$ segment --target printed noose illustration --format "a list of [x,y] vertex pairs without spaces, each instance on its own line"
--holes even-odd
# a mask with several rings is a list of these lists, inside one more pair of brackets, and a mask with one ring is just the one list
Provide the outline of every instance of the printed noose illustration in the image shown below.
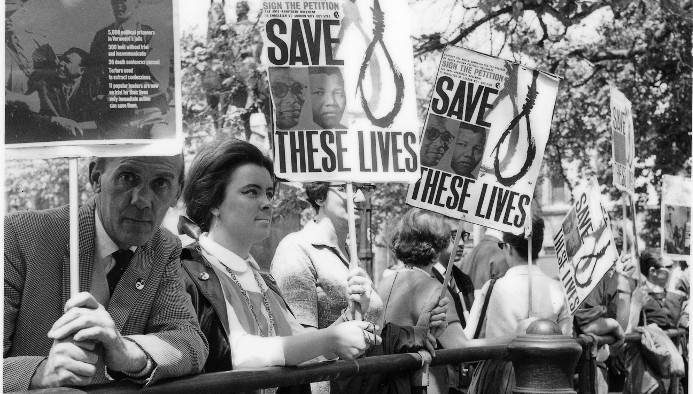
[[[352,25],[357,29],[365,42],[370,42],[371,39],[368,33],[363,26],[360,12],[355,3],[355,0],[344,1],[344,17],[342,21],[342,27],[339,33],[339,43],[334,50],[339,50],[340,46],[344,43],[344,37]],[[380,91],[379,87],[380,83],[380,63],[378,54],[374,53],[371,58],[371,66],[370,70],[371,80],[371,92],[370,103],[377,106],[380,101]]]
[[575,270],[575,281],[577,286],[581,288],[586,288],[592,283],[594,270],[596,269],[597,263],[598,260],[605,256],[611,244],[611,240],[608,240],[606,244],[597,251],[598,240],[602,239],[606,229],[606,227],[602,227],[598,230],[589,236],[595,240],[594,245],[590,253],[580,257],[574,264]]
[[[361,103],[367,117],[376,126],[385,128],[391,125],[401,109],[404,93],[404,79],[401,73],[393,61],[386,46],[383,41],[385,28],[384,13],[381,9],[378,0],[374,0],[374,5],[371,9],[373,13],[373,39],[368,46],[363,61],[361,65],[358,79],[357,90],[361,90]],[[390,67],[393,77],[395,88],[395,101],[390,112],[377,119],[371,110],[362,85],[365,78],[365,73],[368,68],[377,44],[379,43]]]
[[[522,111],[513,118],[508,126],[501,136],[492,152],[495,151],[494,166],[495,176],[500,183],[508,187],[512,186],[528,172],[536,155],[536,146],[531,129],[531,124],[529,116],[536,102],[537,92],[536,82],[540,71],[532,70],[532,81],[527,94],[525,103],[522,108]],[[519,124],[520,121],[524,116],[526,124],[526,133],[528,145],[526,158],[524,163],[515,175],[505,177],[501,174],[500,151],[501,146]],[[508,149],[506,156],[514,156],[517,151]]]

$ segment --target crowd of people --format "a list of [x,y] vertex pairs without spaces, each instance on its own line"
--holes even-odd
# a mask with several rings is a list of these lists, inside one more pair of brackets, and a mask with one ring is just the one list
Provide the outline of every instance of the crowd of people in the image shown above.
[[[388,245],[402,266],[374,286],[366,270],[349,268],[347,196],[344,183],[312,182],[304,185],[308,199],[316,212],[315,219],[280,242],[268,273],[263,273],[249,250],[269,235],[276,187],[272,161],[250,143],[229,138],[202,146],[184,177],[183,157],[133,157],[92,159],[88,175],[95,195],[80,208],[80,294],[70,295],[68,287],[69,257],[68,208],[18,212],[5,216],[4,391],[83,385],[125,379],[148,386],[163,378],[196,373],[295,365],[333,359],[352,359],[369,355],[463,347],[476,338],[513,338],[539,317],[555,322],[564,335],[611,335],[618,341],[599,356],[603,391],[622,385],[634,392],[662,392],[676,385],[676,379],[643,362],[637,351],[623,344],[624,331],[640,330],[652,335],[648,323],[664,328],[688,327],[688,268],[663,259],[655,249],[645,249],[637,259],[625,253],[573,315],[569,313],[561,285],[535,265],[528,265],[529,243],[520,236],[489,231],[462,260],[464,242],[454,245],[456,223],[438,214],[415,208],[406,212],[388,232]],[[467,365],[433,367],[428,392],[510,393],[514,384],[512,363],[503,359],[485,361],[473,368]],[[322,382],[294,387],[295,392],[379,392],[396,383],[388,377],[378,376],[359,382]],[[169,207],[174,206],[181,195],[187,210],[178,229],[196,240],[182,249],[180,239],[160,226]],[[544,221],[536,214],[532,219],[531,257],[536,260],[543,245]],[[355,206],[369,197],[374,187],[356,184]],[[440,299],[449,256],[456,259],[451,281]],[[637,263],[644,285],[637,287]],[[457,238],[470,239],[466,231]],[[640,391],[646,386],[660,391]]]

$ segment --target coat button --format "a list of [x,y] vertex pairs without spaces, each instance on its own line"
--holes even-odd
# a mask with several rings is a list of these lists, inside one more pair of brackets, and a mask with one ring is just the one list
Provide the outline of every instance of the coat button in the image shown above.
[[203,272],[199,274],[198,278],[203,281],[204,281],[208,280],[210,276],[209,275],[207,272]]
[[138,290],[142,290],[143,289],[145,285],[144,284],[144,280],[142,278],[138,278],[135,284],[135,288]]

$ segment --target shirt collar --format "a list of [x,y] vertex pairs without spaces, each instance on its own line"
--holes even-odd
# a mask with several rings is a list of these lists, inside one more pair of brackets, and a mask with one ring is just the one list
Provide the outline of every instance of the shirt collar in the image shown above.
[[[119,250],[118,246],[115,243],[110,237],[105,230],[101,221],[98,213],[98,209],[96,209],[94,214],[95,216],[95,227],[96,233],[95,238],[95,242],[97,254],[96,254],[100,261],[101,260],[111,255],[115,252]],[[132,251],[135,252],[137,248],[135,246],[128,248]]]
[[[529,265],[527,264],[519,264],[508,269],[506,272],[505,276],[510,275],[527,275],[529,272]],[[535,274],[538,272],[543,273],[539,267],[535,264],[533,264],[532,267],[532,273]]]
[[313,221],[309,221],[304,227],[304,231],[310,232],[311,240],[311,244],[315,246],[326,246],[334,248],[339,249],[335,243],[331,241],[325,232],[320,230],[317,223]]
[[261,269],[251,254],[245,260],[233,252],[229,250],[212,240],[206,235],[209,233],[204,233],[199,238],[198,242],[203,251],[209,256],[214,257],[214,259],[210,259],[210,262],[214,264],[215,260],[224,267],[227,267],[236,272],[246,272],[249,266],[258,271]]

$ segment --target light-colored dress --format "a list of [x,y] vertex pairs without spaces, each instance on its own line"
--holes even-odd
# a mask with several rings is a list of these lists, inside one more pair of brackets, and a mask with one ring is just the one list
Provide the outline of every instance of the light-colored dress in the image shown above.
[[[394,323],[401,326],[415,326],[421,312],[429,300],[440,295],[442,284],[421,269],[415,268],[405,268],[392,275],[383,279],[378,287],[378,292],[384,300],[384,323]],[[428,393],[447,393],[450,382],[446,366],[430,367]],[[448,324],[460,321],[454,307],[448,309],[446,317]],[[452,299],[451,295],[447,292],[448,299]]]

